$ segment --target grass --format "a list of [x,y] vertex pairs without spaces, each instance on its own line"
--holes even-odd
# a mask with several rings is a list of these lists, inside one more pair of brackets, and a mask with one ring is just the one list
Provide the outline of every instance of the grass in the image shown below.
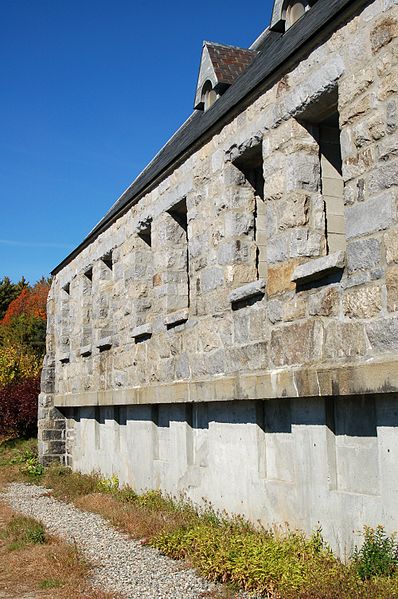
[[[253,525],[239,517],[231,518],[213,511],[210,506],[206,506],[199,512],[183,498],[173,499],[153,490],[140,495],[127,487],[120,489],[116,478],[103,480],[97,474],[83,475],[59,466],[47,468],[41,478],[41,483],[50,488],[55,497],[72,502],[81,509],[101,514],[115,526],[141,542],[152,546],[174,559],[183,559],[211,581],[226,583],[207,595],[213,599],[229,599],[236,596],[236,589],[243,589],[271,599],[398,599],[398,549],[394,538],[386,535],[381,527],[365,530],[363,547],[356,551],[349,563],[344,564],[335,557],[323,540],[320,531],[315,531],[309,538],[299,531],[284,529],[267,530]],[[14,452],[23,452],[23,447],[13,447],[8,459],[13,461]],[[49,580],[58,580],[58,576],[52,575]]]
[[[26,595],[38,596],[42,599],[109,599],[116,599],[115,595],[91,588],[89,581],[91,566],[81,555],[78,548],[47,534],[42,524],[35,519],[17,514],[2,502],[0,497],[0,596],[19,599]],[[0,492],[8,482],[19,480],[37,481],[41,478],[36,474],[29,474],[25,467],[27,462],[36,456],[36,444],[34,440],[28,441],[3,440],[0,444]]]
[[9,551],[24,548],[30,545],[43,544],[46,542],[46,534],[43,525],[39,522],[29,517],[18,515],[9,520],[5,527],[0,533],[0,537],[6,542],[6,546]]

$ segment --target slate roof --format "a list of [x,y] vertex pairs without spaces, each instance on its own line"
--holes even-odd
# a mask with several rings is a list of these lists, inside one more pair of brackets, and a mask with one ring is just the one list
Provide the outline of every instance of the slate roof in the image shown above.
[[205,42],[205,46],[207,47],[214,69],[217,78],[219,82],[231,85],[240,74],[243,73],[253,60],[256,54],[255,50],[246,49],[209,42]]
[[202,145],[216,130],[220,130],[244,101],[266,85],[280,68],[321,33],[326,36],[331,34],[336,29],[336,21],[343,23],[349,15],[353,15],[370,1],[368,0],[318,0],[305,16],[285,33],[269,30],[260,36],[261,42],[256,48],[256,56],[236,80],[214,104],[210,109],[204,112],[196,110],[180,128],[119,198],[105,215],[86,237],[50,274],[55,275],[78,255],[83,249],[89,245],[105,230],[122,215],[148,191],[153,188],[168,170],[179,164]]

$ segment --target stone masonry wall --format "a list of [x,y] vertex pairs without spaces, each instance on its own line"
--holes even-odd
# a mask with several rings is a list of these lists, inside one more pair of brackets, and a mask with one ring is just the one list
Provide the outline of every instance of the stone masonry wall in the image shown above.
[[[132,403],[155,403],[212,401],[219,399],[213,390],[225,380],[223,400],[281,397],[293,395],[284,382],[284,373],[300,371],[300,385],[293,379],[293,394],[302,397],[322,394],[309,387],[310,373],[317,369],[348,368],[347,380],[362,383],[355,369],[381,365],[374,383],[366,383],[360,393],[389,392],[389,371],[383,365],[398,358],[398,140],[397,117],[398,89],[398,4],[396,0],[376,0],[290,67],[270,89],[264,89],[264,93],[87,247],[54,278],[49,303],[49,330],[39,416],[39,435],[43,460],[57,455],[65,459],[65,423],[55,405],[67,416],[70,428],[67,455],[76,457],[73,408],[95,411],[95,406],[122,410]],[[337,93],[344,187],[346,250],[337,256],[328,255],[318,142],[305,122],[319,104]],[[260,143],[263,158],[264,198],[258,198],[235,160]],[[246,373],[258,375],[256,392],[244,382]],[[297,272],[307,273],[314,268],[319,279],[295,279]],[[267,376],[272,395],[262,390],[262,378]],[[345,392],[336,385],[331,385],[330,396]],[[181,204],[186,207],[187,228],[185,232]],[[147,438],[142,424],[143,443]],[[170,399],[164,397],[166,385]]]

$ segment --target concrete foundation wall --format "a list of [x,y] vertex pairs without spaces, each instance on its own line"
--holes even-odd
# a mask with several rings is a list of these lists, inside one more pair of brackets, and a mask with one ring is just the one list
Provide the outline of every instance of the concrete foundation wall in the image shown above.
[[215,508],[241,514],[254,521],[260,521],[265,525],[289,523],[291,528],[297,527],[309,533],[320,525],[326,538],[340,555],[346,555],[360,539],[360,533],[364,524],[375,525],[382,523],[391,531],[398,529],[396,503],[398,491],[398,394],[387,396],[364,396],[322,399],[318,398],[169,405],[74,408],[67,415],[68,459],[75,469],[88,473],[98,469],[106,478],[116,474],[122,483],[130,484],[136,491],[159,489],[175,496],[182,492],[199,505],[205,497]]

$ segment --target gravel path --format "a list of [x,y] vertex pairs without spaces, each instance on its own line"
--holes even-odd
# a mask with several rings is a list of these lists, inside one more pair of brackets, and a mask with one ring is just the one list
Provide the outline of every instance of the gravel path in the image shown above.
[[48,490],[38,486],[19,483],[14,483],[9,485],[5,493],[0,494],[0,498],[12,508],[17,511],[40,520],[46,527],[49,532],[77,544],[86,558],[94,565],[93,585],[110,592],[117,592],[129,599],[197,599],[214,587],[205,580],[197,576],[193,570],[182,568],[180,564],[160,554],[157,550],[144,546],[116,530],[99,515],[81,511],[71,505],[59,501],[47,495]]

